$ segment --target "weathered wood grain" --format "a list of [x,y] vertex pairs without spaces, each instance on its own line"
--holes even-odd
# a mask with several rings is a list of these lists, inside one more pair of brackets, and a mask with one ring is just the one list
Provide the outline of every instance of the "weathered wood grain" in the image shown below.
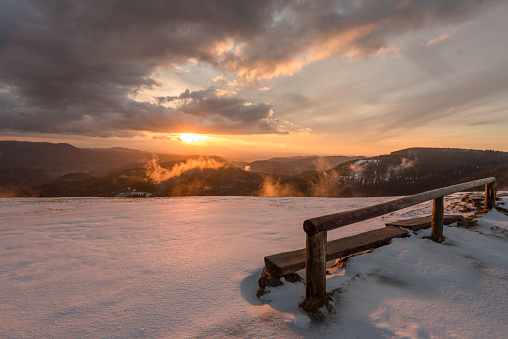
[[326,268],[327,246],[327,232],[323,231],[313,235],[306,235],[306,251],[305,255],[306,275],[306,298],[316,298],[321,299],[325,297],[326,287]]

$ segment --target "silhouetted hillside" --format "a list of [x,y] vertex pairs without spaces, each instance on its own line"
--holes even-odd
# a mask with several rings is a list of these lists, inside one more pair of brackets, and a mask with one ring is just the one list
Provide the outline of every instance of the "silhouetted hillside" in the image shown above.
[[50,175],[44,170],[33,169],[19,168],[17,169],[13,168],[0,168],[0,185],[6,185],[25,186],[29,187],[35,185],[39,185],[50,181],[54,178]]
[[[340,186],[347,189],[350,194],[359,196],[372,195],[407,195],[450,185],[480,177],[490,176],[494,169],[502,165],[508,164],[508,153],[504,152],[440,148],[410,148],[371,158],[366,160],[354,161],[343,164],[327,172],[329,177],[335,177]],[[505,186],[504,176],[499,176],[498,181],[499,186]]]
[[[25,196],[32,186],[39,186],[50,183],[54,180],[63,185],[60,180],[62,176],[73,173],[86,173],[96,177],[102,177],[111,173],[115,173],[134,168],[141,168],[156,156],[163,167],[171,167],[178,163],[193,159],[202,158],[198,155],[188,155],[166,154],[147,152],[119,147],[102,149],[82,149],[63,143],[58,144],[45,142],[0,141],[0,191],[9,192],[3,195]],[[205,158],[224,161],[222,157],[209,156]],[[21,188],[24,193],[17,194],[13,192]],[[74,195],[83,196],[76,192],[72,191]],[[85,188],[84,192],[89,192]]]
[[122,193],[134,190],[145,192],[153,193],[155,189],[155,184],[147,177],[144,169],[130,169],[115,173],[109,174],[103,177],[94,177],[90,175],[81,173],[73,173],[61,177],[48,184],[35,187],[40,197],[56,197],[60,196],[73,197],[112,197]]
[[265,181],[260,190],[261,195],[290,196],[313,196],[336,197],[409,195],[441,187],[485,177],[496,176],[499,189],[508,189],[507,173],[508,163],[508,152],[455,149],[423,148],[410,148],[371,158],[349,161],[327,171],[304,176],[282,176]]
[[[149,153],[125,149],[93,150],[81,150],[65,144],[48,144],[36,145],[11,143],[8,148],[5,141],[0,157],[8,161],[0,169],[0,196],[104,196],[108,197],[129,195],[133,192],[146,192],[146,195],[162,196],[218,195],[301,196],[315,196],[336,197],[408,195],[475,179],[492,176],[497,178],[499,189],[508,189],[508,156],[507,152],[436,148],[410,148],[374,157],[350,160],[327,170],[321,170],[327,164],[314,162],[320,157],[302,157],[278,158],[250,163],[277,172],[294,165],[299,171],[310,167],[320,170],[292,176],[287,168],[282,175],[249,171],[233,166],[221,157],[211,157],[168,155],[159,155],[159,162],[150,157],[143,165],[131,160],[141,159]],[[96,175],[94,171],[67,173],[54,179],[55,173],[68,171],[73,168],[90,169],[105,156],[115,159],[117,170],[106,175]],[[348,157],[321,157],[342,161]],[[37,168],[11,168],[7,166],[31,166]],[[37,150],[50,159],[36,155]],[[120,162],[121,158],[125,161],[123,166]],[[17,155],[12,149],[19,150]],[[48,169],[53,171],[51,176]],[[104,162],[111,164],[111,160]]]
[[258,160],[250,162],[232,163],[242,168],[246,168],[251,171],[256,172],[280,175],[293,175],[302,174],[306,172],[323,171],[330,169],[342,163],[355,159],[362,159],[365,157],[359,156],[355,157],[345,156],[296,156],[292,157],[283,157],[273,158],[266,160]]
[[142,164],[152,159],[153,153],[123,148],[95,149],[80,149],[68,144],[62,143],[59,144],[42,142],[0,141],[0,168],[30,169],[46,171],[47,176],[54,178],[70,173],[82,172],[86,173],[91,172],[95,175],[105,175],[114,169],[128,163],[135,163]]
[[488,177],[495,177],[498,185],[498,190],[508,190],[508,164],[504,164],[506,165],[501,165],[494,168],[490,168],[483,171],[477,173],[469,178],[469,180],[473,180]]
[[255,195],[263,181],[263,177],[258,174],[247,172],[235,167],[228,166],[221,168],[194,168],[184,171],[180,174],[164,181],[157,183],[149,176],[145,168],[130,169],[115,173],[99,178],[80,173],[70,174],[63,176],[50,183],[36,187],[39,196],[48,197],[64,196],[75,197],[97,196],[110,197],[134,191],[150,193],[154,196],[220,196],[224,195],[233,196]]
[[194,168],[184,172],[180,175],[169,179],[160,184],[156,193],[157,196],[248,196],[255,195],[263,181],[263,177],[259,174],[247,172],[236,167],[229,166],[221,168]]

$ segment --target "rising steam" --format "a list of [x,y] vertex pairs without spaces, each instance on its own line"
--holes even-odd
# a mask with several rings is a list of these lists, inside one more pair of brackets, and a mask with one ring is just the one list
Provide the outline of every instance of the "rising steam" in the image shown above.
[[188,159],[185,163],[181,163],[177,164],[170,169],[166,169],[160,166],[158,157],[154,156],[152,160],[145,165],[146,175],[157,184],[158,184],[171,178],[179,176],[183,173],[192,169],[198,168],[203,169],[213,169],[224,168],[228,166],[227,163],[217,161],[213,159],[206,159],[202,158],[194,159]]
[[388,171],[394,174],[397,174],[403,170],[414,166],[416,161],[415,160],[411,160],[404,158],[402,158],[400,164],[396,166],[390,166],[388,169]]
[[292,184],[288,183],[283,183],[279,180],[269,177],[265,177],[264,181],[260,188],[255,194],[259,196],[272,197],[285,197],[304,196],[304,194],[297,189]]

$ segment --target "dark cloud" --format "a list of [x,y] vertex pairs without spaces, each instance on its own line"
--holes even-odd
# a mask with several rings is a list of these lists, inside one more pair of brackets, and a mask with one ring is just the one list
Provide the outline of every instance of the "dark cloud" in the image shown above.
[[245,133],[249,131],[253,132],[260,131],[275,133],[281,133],[277,129],[279,121],[271,116],[273,113],[271,105],[263,103],[253,104],[242,98],[235,95],[221,94],[220,90],[214,86],[204,90],[192,91],[187,90],[177,96],[156,97],[159,104],[164,104],[171,103],[176,104],[176,109],[181,112],[202,119],[206,119],[214,125],[222,129],[229,130],[234,130]]
[[368,57],[390,46],[390,40],[413,31],[431,27],[457,25],[476,17],[491,4],[500,2],[499,0],[485,1],[475,0],[457,1],[421,0],[369,1],[330,1],[303,1],[287,3],[274,14],[273,21],[266,31],[258,33],[257,38],[241,42],[237,51],[228,51],[224,53],[224,60],[221,66],[251,81],[281,75],[292,74],[308,63],[336,55],[346,55],[356,57]]
[[185,90],[184,92],[177,96],[156,97],[157,101],[161,104],[176,101],[183,101],[192,100],[197,101],[205,99],[212,96],[216,96],[216,88],[212,87],[205,90],[201,90],[190,92],[189,89]]
[[178,96],[157,97],[158,103],[166,103],[175,101],[179,102],[178,109],[182,112],[196,116],[209,116],[211,115],[220,116],[232,121],[244,121],[254,122],[271,117],[271,105],[263,103],[253,104],[237,96],[222,95],[213,87],[208,89],[190,92],[188,89]]
[[[155,0],[135,1],[105,0],[74,1],[60,0],[35,1],[3,0],[0,4],[0,129],[20,131],[95,135],[106,136],[119,133],[155,132],[178,132],[189,128],[198,131],[233,133],[272,133],[277,131],[277,120],[270,116],[271,107],[267,104],[246,105],[246,100],[235,96],[219,96],[211,89],[183,93],[178,97],[163,97],[155,104],[130,99],[134,93],[161,85],[150,76],[158,66],[184,63],[191,59],[211,65],[221,71],[231,72],[251,82],[279,75],[292,74],[308,63],[331,56],[343,54],[369,56],[388,46],[391,38],[432,25],[453,25],[467,20],[494,1],[409,1],[289,1],[279,0],[163,1]],[[177,101],[176,107],[166,107],[162,104]]]
[[172,140],[171,137],[170,137],[166,135],[156,135],[152,137],[152,139],[157,140],[165,140],[167,141]]
[[128,96],[141,90],[160,86],[151,76],[157,66],[185,62],[191,58],[214,64],[220,45],[233,38],[247,39],[262,26],[266,11],[270,12],[270,3],[226,1],[219,4],[208,1],[195,2],[181,1],[162,2],[158,1],[64,1],[24,2],[6,0],[0,6],[0,53],[0,129],[9,130],[106,136],[116,134],[122,130],[163,132],[192,130],[231,133],[271,133],[277,129],[262,122],[249,127],[252,115],[247,116],[243,111],[237,115],[229,110],[222,116],[222,121],[204,115],[198,118],[183,111],[154,104],[132,100]]

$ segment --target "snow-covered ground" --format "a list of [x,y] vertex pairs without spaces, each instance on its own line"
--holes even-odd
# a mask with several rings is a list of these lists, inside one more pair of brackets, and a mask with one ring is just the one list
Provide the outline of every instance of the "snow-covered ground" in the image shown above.
[[[389,245],[350,259],[345,268],[332,269],[327,281],[327,290],[341,289],[335,295],[334,308],[324,323],[314,324],[297,306],[304,296],[304,285],[288,283],[273,289],[259,300],[255,296],[264,256],[304,247],[305,237],[302,225],[304,219],[384,202],[392,198],[364,198],[342,199],[311,198],[195,197],[185,198],[147,199],[56,198],[52,199],[0,199],[0,338],[40,337],[57,338],[82,337],[221,338],[225,337],[268,338],[328,337],[353,338],[413,337],[418,338],[504,338],[508,332],[508,216],[494,210],[482,218],[475,229],[445,227],[446,243],[437,244],[423,238],[430,230],[424,230],[408,238],[395,240]],[[382,217],[329,232],[329,240],[381,227],[388,221],[431,214],[430,202]],[[446,198],[447,205],[460,200],[456,196]]]

